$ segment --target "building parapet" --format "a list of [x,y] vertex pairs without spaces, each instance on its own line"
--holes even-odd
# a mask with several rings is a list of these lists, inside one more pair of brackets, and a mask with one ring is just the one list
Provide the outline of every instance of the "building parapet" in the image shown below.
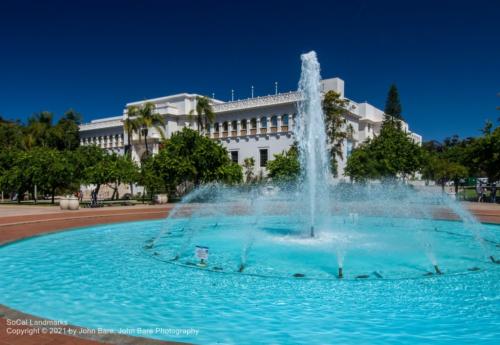
[[87,124],[81,124],[79,128],[80,128],[80,131],[86,131],[105,128],[119,127],[123,127],[123,122],[121,119],[119,120],[104,121],[85,123]]
[[257,97],[217,104],[213,104],[212,106],[215,113],[220,113],[224,112],[241,110],[251,108],[255,108],[275,105],[279,104],[283,104],[294,103],[299,101],[301,97],[300,93],[297,91],[291,91],[287,93],[281,93],[274,95],[265,96]]

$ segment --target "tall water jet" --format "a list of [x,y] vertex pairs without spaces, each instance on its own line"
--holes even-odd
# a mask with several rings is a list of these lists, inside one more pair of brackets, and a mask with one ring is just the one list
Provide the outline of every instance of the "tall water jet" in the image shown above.
[[299,91],[301,95],[301,99],[298,105],[298,114],[295,133],[299,148],[299,154],[301,166],[301,175],[303,183],[303,191],[306,196],[304,202],[307,203],[309,222],[308,229],[312,238],[315,234],[316,224],[317,220],[318,206],[325,203],[328,193],[328,185],[331,177],[330,170],[330,163],[327,145],[326,131],[322,106],[322,92],[320,70],[320,66],[315,52],[313,51],[301,55],[302,64],[301,69],[301,77],[299,83]]

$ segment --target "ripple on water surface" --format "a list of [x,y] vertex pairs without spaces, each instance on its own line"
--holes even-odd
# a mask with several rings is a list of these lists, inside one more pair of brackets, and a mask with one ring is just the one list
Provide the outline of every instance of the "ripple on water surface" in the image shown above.
[[[32,314],[93,328],[193,328],[199,330],[199,335],[191,337],[155,334],[154,337],[205,344],[215,343],[308,344],[345,343],[369,344],[404,343],[498,343],[500,335],[500,271],[492,264],[485,264],[486,269],[472,274],[413,279],[378,280],[372,278],[360,281],[281,279],[217,273],[168,264],[154,259],[141,248],[146,240],[156,235],[163,223],[159,221],[135,223],[110,225],[53,234],[15,243],[0,248],[0,303]],[[346,257],[345,268],[354,260],[348,252]]]

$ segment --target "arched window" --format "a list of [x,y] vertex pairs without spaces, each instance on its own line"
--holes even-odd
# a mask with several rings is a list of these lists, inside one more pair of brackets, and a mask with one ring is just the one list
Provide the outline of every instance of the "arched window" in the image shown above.
[[243,130],[247,130],[247,121],[248,120],[244,119],[242,120],[241,121],[241,129]]
[[261,117],[260,121],[261,125],[261,128],[267,128],[267,118],[265,117]]
[[288,126],[289,122],[289,116],[288,114],[284,114],[283,116],[282,114],[282,125],[284,126]]
[[227,132],[228,130],[228,122],[226,121],[224,122],[223,123],[223,132]]
[[256,118],[252,118],[250,122],[251,122],[251,129],[256,129],[257,127],[257,120]]
[[231,123],[231,127],[232,131],[237,131],[237,121],[235,120],[234,119]]
[[277,127],[278,122],[277,119],[277,115],[276,117],[275,115],[271,117],[271,127]]
[[217,121],[214,125],[214,132],[218,133],[219,131],[219,124]]

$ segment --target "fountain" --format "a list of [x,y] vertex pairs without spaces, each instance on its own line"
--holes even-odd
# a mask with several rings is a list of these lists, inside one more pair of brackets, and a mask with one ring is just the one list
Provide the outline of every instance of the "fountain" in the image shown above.
[[299,91],[302,95],[302,99],[298,105],[298,118],[295,133],[299,148],[299,154],[302,171],[303,189],[303,194],[306,196],[309,218],[308,228],[310,229],[310,236],[314,238],[318,209],[322,205],[328,204],[328,193],[325,193],[325,186],[329,186],[331,179],[329,152],[327,148],[327,144],[326,131],[322,106],[322,102],[320,66],[317,60],[316,53],[314,51],[301,55],[302,63],[302,69],[299,85]]
[[[294,133],[298,145],[301,173],[297,182],[273,187],[271,194],[266,186],[226,186],[218,184],[205,185],[188,194],[171,212],[158,235],[147,242],[143,248],[157,260],[182,266],[210,271],[269,277],[285,277],[315,279],[394,279],[471,272],[484,269],[486,264],[497,263],[492,253],[496,242],[494,234],[490,233],[456,202],[438,192],[397,183],[359,185],[334,181],[330,169],[330,159],[323,112],[320,68],[315,51],[301,55],[302,69],[298,88],[301,95]],[[433,219],[438,212],[446,212],[462,221],[457,227]],[[208,247],[209,258],[202,259],[203,265],[195,264],[200,258],[192,258],[196,246]],[[344,265],[347,257],[349,261],[347,272]]]
[[185,196],[164,220],[110,224],[35,237],[0,247],[0,304],[32,314],[95,329],[134,330],[161,330],[134,335],[201,344],[291,343],[323,344],[378,343],[416,343],[429,342],[491,344],[498,338],[500,274],[498,234],[500,226],[479,223],[468,211],[439,191],[394,183],[352,184],[331,180],[321,104],[319,65],[313,52],[302,55],[302,73],[299,88],[302,94],[295,131],[303,170],[298,182],[285,185],[229,186],[210,184],[202,186]]

